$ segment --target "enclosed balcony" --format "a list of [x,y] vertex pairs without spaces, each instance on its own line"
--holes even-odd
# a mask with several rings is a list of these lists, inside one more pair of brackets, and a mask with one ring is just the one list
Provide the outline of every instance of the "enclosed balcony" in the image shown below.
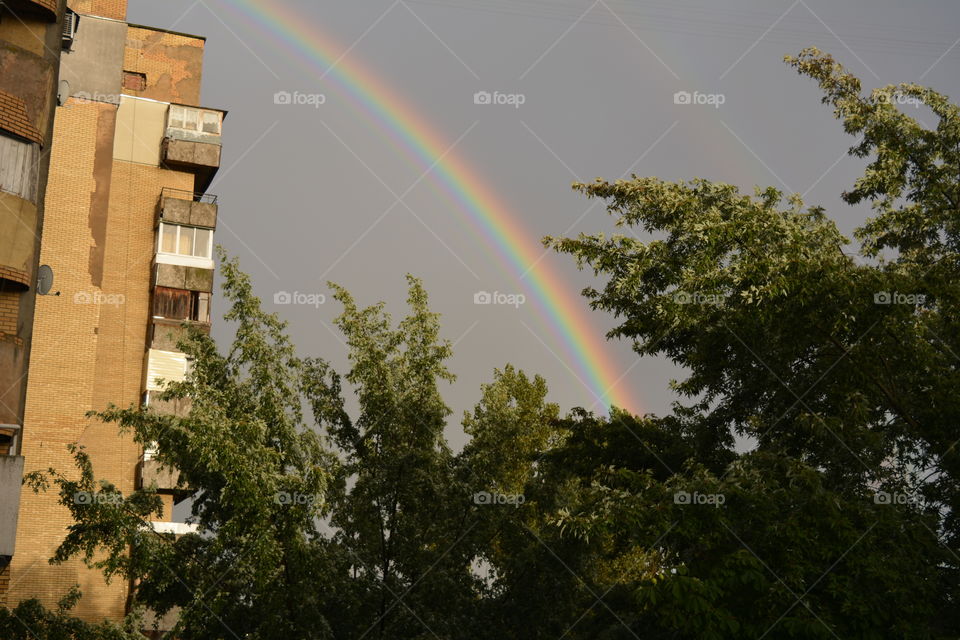
[[206,190],[220,165],[221,157],[221,134],[224,111],[177,105],[170,105],[162,147],[162,158],[164,163],[171,167],[181,167],[194,172],[197,176],[197,186],[200,191]]

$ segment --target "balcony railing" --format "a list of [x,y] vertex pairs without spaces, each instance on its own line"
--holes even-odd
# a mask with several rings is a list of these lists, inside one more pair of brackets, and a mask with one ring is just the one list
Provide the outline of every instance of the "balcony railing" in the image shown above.
[[209,204],[217,204],[218,199],[217,195],[204,192],[198,193],[186,190],[178,189],[167,187],[161,188],[161,199],[166,197],[195,202]]

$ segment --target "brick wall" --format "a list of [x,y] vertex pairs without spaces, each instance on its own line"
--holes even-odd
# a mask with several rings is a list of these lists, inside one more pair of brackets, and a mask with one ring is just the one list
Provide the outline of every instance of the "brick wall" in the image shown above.
[[119,20],[126,20],[127,6],[127,0],[68,0],[68,6],[77,13],[90,15],[94,15]]
[[129,94],[152,99],[200,107],[203,54],[205,41],[201,38],[131,26],[128,30],[128,35],[124,61],[124,70],[145,75],[145,88],[141,91],[127,90]]
[[6,566],[0,573],[0,605],[6,606],[8,603],[7,594],[9,589],[10,579],[10,567]]
[[20,293],[11,291],[0,291],[0,334],[5,334],[12,337],[17,335],[17,328],[19,312]]

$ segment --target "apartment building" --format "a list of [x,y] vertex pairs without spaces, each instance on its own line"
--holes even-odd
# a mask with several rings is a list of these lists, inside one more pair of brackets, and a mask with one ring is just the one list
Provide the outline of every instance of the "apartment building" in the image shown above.
[[[126,0],[68,0],[69,35],[64,29],[53,137],[40,258],[53,272],[55,295],[38,296],[33,327],[33,343],[20,445],[25,472],[54,468],[67,471],[75,468],[66,446],[74,441],[87,448],[97,477],[108,480],[126,495],[142,485],[156,484],[165,498],[164,515],[154,528],[178,532],[183,526],[171,522],[173,503],[184,496],[175,491],[176,473],[163,473],[131,437],[85,416],[88,411],[144,403],[166,412],[181,412],[184,407],[160,407],[155,397],[162,380],[182,379],[190,363],[175,347],[185,322],[209,330],[213,267],[212,242],[217,220],[216,197],[206,193],[220,164],[221,132],[225,111],[202,106],[200,91],[205,41],[203,37],[126,23]],[[122,618],[128,607],[129,585],[117,580],[107,586],[99,572],[89,570],[78,560],[55,566],[47,563],[72,521],[55,491],[37,495],[25,487],[20,493],[15,553],[8,569],[5,601],[12,605],[27,597],[37,597],[50,607],[75,583],[84,593],[75,614],[90,620]]]
[[20,454],[38,272],[38,261],[57,89],[64,14],[63,0],[5,0],[0,3],[0,598],[6,590],[9,578],[9,564],[14,554],[24,459]]

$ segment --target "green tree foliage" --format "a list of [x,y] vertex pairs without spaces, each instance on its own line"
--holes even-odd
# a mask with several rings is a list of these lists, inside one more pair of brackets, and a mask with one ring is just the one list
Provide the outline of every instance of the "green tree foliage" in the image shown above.
[[37,599],[25,600],[12,610],[0,606],[0,638],[7,640],[142,640],[144,636],[139,631],[140,618],[132,613],[121,625],[105,622],[98,624],[90,624],[70,615],[71,610],[82,596],[78,588],[74,587],[61,600],[55,610],[47,610]]
[[[768,187],[748,197],[732,186],[701,180],[677,183],[648,178],[574,185],[589,197],[604,198],[619,225],[648,235],[585,236],[547,241],[607,279],[604,288],[584,291],[594,308],[614,313],[621,321],[610,335],[631,340],[637,353],[665,355],[688,373],[675,387],[686,400],[671,417],[652,421],[671,438],[654,442],[622,415],[609,423],[581,416],[564,455],[590,462],[580,476],[593,500],[561,520],[580,535],[605,535],[625,546],[613,560],[661,549],[660,573],[632,583],[632,605],[640,628],[664,629],[659,637],[706,638],[773,637],[914,638],[955,637],[960,633],[958,574],[958,407],[960,184],[960,114],[944,95],[913,85],[887,86],[864,98],[858,81],[828,56],[812,48],[786,61],[818,82],[847,132],[861,137],[850,153],[871,160],[865,174],[843,198],[850,203],[870,202],[876,215],[855,233],[860,247],[852,248],[823,210]],[[931,131],[896,107],[897,94],[919,99],[940,121]],[[724,495],[723,506],[674,504],[674,495]],[[751,437],[757,446],[750,453],[731,455],[730,433]],[[624,430],[637,438],[633,460],[625,459]]]

